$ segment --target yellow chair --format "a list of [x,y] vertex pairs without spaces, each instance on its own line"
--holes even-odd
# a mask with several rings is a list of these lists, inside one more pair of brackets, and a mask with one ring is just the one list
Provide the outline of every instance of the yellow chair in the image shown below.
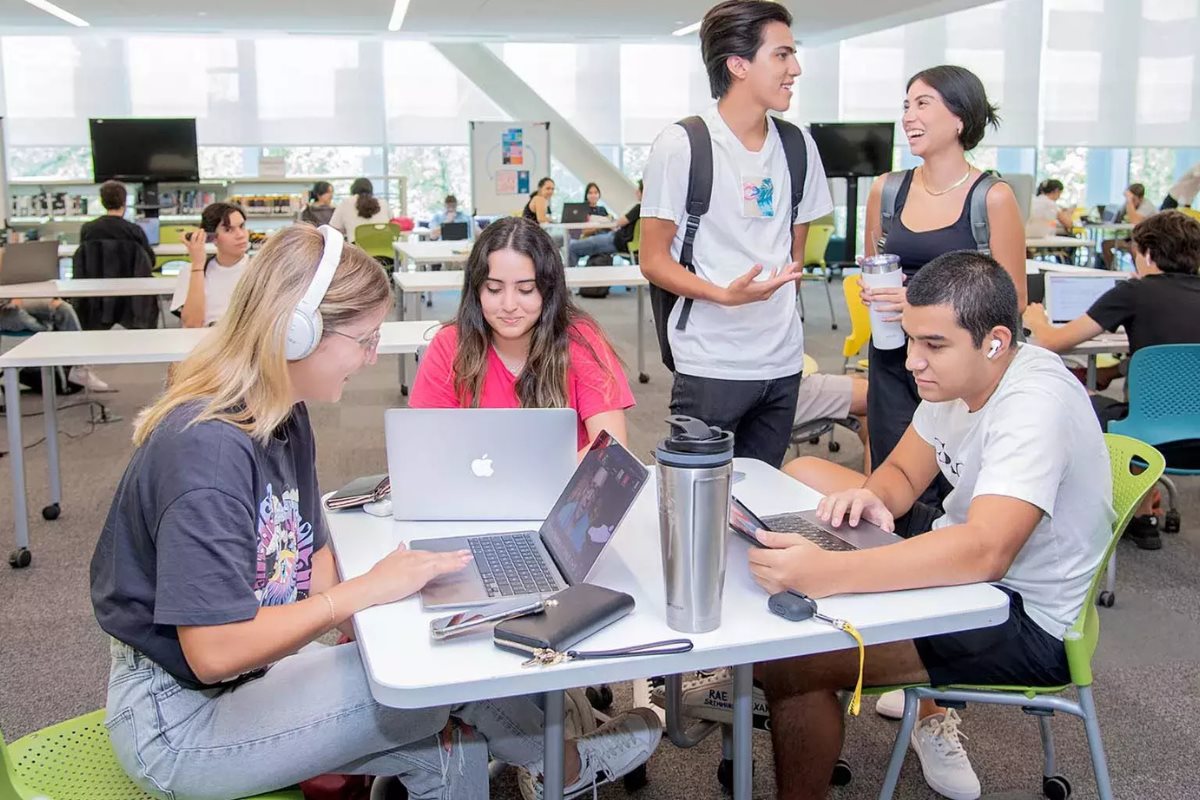
[[814,223],[809,226],[802,268],[802,279],[797,288],[797,295],[800,307],[801,319],[805,316],[804,302],[802,288],[805,281],[822,281],[825,286],[831,317],[831,328],[836,331],[838,326],[830,289],[831,275],[825,260],[825,253],[835,228],[832,224]]
[[639,259],[641,235],[641,218],[634,222],[634,228],[631,240],[627,247],[627,251],[630,257],[631,263],[635,265],[639,264]]
[[402,231],[396,223],[388,223],[359,224],[355,229],[355,244],[386,267],[391,269],[395,262],[394,241],[401,236]]
[[[183,235],[188,232],[197,229],[192,226],[170,225],[160,226],[159,241],[161,245],[183,244]],[[165,255],[167,256],[156,256],[155,263],[155,271],[160,273],[165,265],[176,262],[188,263],[188,258],[184,256]]]
[[1199,221],[1200,221],[1200,209],[1180,206],[1175,210],[1177,210]]
[[[842,282],[843,291],[851,323],[851,332],[844,338],[843,349],[843,373],[851,369],[850,359],[858,355],[871,336],[869,311],[861,299],[861,275],[853,274],[844,278]],[[852,369],[865,370],[867,366],[867,359],[860,359]]]

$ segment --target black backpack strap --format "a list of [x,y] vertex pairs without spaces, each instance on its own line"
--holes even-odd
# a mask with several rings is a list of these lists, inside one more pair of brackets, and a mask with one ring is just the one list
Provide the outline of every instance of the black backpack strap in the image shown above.
[[969,213],[969,220],[977,251],[987,255],[991,255],[990,240],[990,229],[987,213],[987,194],[993,186],[1001,182],[1001,178],[985,173],[971,190]]
[[791,186],[791,221],[795,226],[799,205],[802,200],[807,177],[808,159],[808,149],[803,133],[799,127],[778,117],[773,117],[774,123],[780,137],[789,171]]
[[877,247],[877,252],[882,252],[887,239],[894,219],[898,211],[896,207],[899,192],[907,172],[900,171],[887,173],[883,187],[880,206],[881,224],[881,235]]
[[[713,158],[711,138],[706,124],[700,116],[690,116],[677,123],[684,128],[688,136],[690,149],[690,166],[685,210],[687,214],[686,226],[679,259],[679,263],[694,274],[693,253],[694,240],[700,223],[700,219],[709,209],[713,180]],[[685,298],[676,327],[680,331],[685,328],[693,303],[692,298]]]

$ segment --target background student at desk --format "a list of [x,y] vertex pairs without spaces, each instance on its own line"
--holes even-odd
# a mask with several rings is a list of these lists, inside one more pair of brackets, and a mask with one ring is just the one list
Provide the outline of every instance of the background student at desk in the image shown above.
[[[219,201],[206,207],[201,215],[201,228],[184,235],[189,257],[189,267],[179,272],[177,286],[169,309],[180,316],[183,327],[206,327],[212,325],[223,316],[229,305],[234,289],[249,263],[247,252],[249,243],[245,213],[239,205]],[[210,239],[216,244],[216,254],[209,258],[204,245]]]

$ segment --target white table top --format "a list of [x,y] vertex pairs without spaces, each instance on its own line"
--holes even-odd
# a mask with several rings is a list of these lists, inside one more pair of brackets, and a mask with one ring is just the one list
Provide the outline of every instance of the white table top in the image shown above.
[[542,228],[557,230],[576,231],[592,229],[605,230],[614,229],[620,227],[616,220],[604,221],[572,222],[569,223],[559,222],[552,222],[542,223]]
[[1066,236],[1047,236],[1026,239],[1026,247],[1034,249],[1048,249],[1075,248],[1082,247],[1091,249],[1095,248],[1095,242],[1088,238],[1077,238]]
[[[149,363],[168,363],[182,360],[211,329],[205,328],[171,328],[165,329],[131,330],[117,329],[103,331],[53,332],[38,333],[17,345],[0,357],[0,368],[23,367]],[[439,323],[426,321],[393,322],[383,323],[378,352],[383,355],[414,353],[429,341],[440,327]]]
[[398,258],[408,260],[417,264],[430,263],[465,263],[473,244],[468,240],[454,241],[413,241],[395,240],[394,248]]
[[1110,222],[1106,223],[1085,223],[1077,227],[1087,230],[1129,231],[1136,227],[1136,223],[1120,222]]
[[12,298],[96,297],[121,296],[173,295],[178,280],[172,277],[142,278],[64,279],[34,283],[0,285],[0,297]]
[[[753,582],[746,565],[747,544],[730,535],[722,626],[712,633],[687,635],[696,647],[687,654],[572,662],[541,669],[521,668],[522,657],[496,649],[487,633],[435,644],[428,635],[428,621],[445,613],[423,613],[417,597],[363,611],[354,616],[355,633],[375,699],[388,706],[411,708],[525,694],[842,649],[853,645],[845,633],[816,622],[790,623],[767,612],[767,594]],[[685,636],[667,627],[653,470],[650,479],[595,568],[590,582],[631,593],[637,605],[632,614],[586,640],[586,649],[605,649]],[[820,601],[823,612],[852,621],[870,644],[998,624],[1007,618],[1008,600],[1001,592],[986,583],[876,595],[841,596]],[[351,510],[326,512],[341,576],[346,579],[361,575],[400,543],[411,539],[536,528],[539,522],[396,522]],[[761,462],[738,458],[734,468],[747,476],[733,487],[737,496],[762,515],[814,507],[819,495]]]
[[[187,246],[182,243],[170,243],[151,246],[157,256],[173,256],[184,257],[188,255]],[[58,254],[60,258],[71,258],[78,248],[78,244],[60,244]],[[216,253],[216,243],[206,243],[205,249],[206,253],[211,255]]]
[[[647,286],[648,282],[637,266],[624,265],[619,266],[569,267],[564,270],[568,287],[572,288],[606,286]],[[462,289],[464,273],[460,270],[445,270],[434,272],[413,272],[398,270],[394,274],[394,282],[401,292],[408,293]]]
[[1107,270],[1062,263],[1032,259],[1026,259],[1026,275],[1033,275],[1045,272],[1054,272],[1108,276],[1121,273],[1119,271]]
[[1122,330],[1115,333],[1102,332],[1100,335],[1079,344],[1061,354],[1065,356],[1072,355],[1091,355],[1125,353],[1129,353],[1129,342],[1127,334]]

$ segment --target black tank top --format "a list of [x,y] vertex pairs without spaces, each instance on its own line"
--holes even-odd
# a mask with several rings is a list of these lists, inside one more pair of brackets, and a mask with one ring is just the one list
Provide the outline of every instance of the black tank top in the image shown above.
[[884,252],[899,256],[902,270],[909,278],[923,266],[942,254],[958,250],[977,250],[977,245],[971,228],[969,213],[972,197],[979,185],[982,173],[971,186],[958,219],[949,226],[928,231],[915,232],[907,228],[902,220],[902,212],[913,180],[914,170],[909,169],[906,174],[897,195],[895,212],[890,233],[885,244]]
[[536,214],[531,207],[533,196],[531,196],[524,207],[522,215],[524,218],[538,223],[538,219]]

